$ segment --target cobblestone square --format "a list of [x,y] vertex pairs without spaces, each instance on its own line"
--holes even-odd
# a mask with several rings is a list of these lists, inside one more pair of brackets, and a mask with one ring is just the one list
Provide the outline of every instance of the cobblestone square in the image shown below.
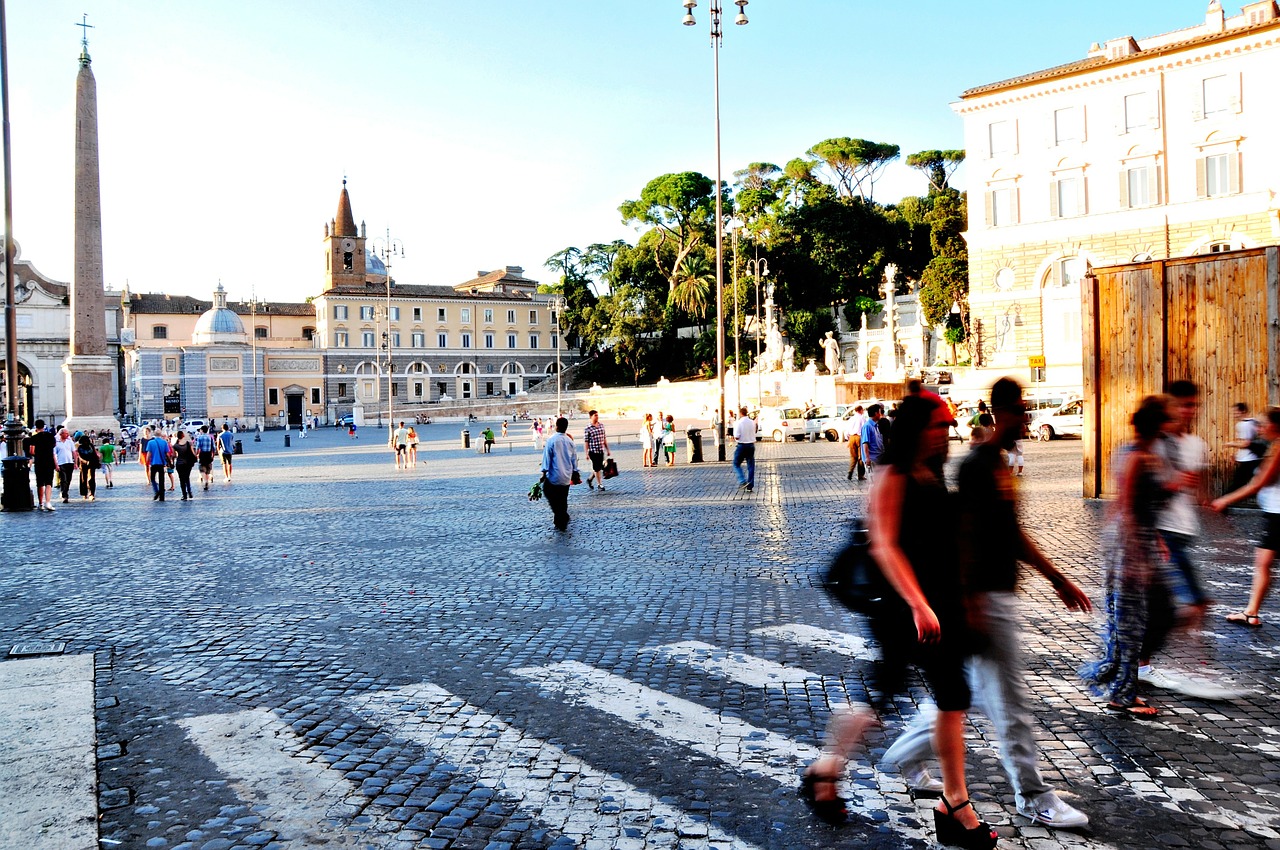
[[[863,624],[831,606],[815,584],[850,515],[862,509],[866,485],[846,481],[847,453],[841,444],[761,444],[754,493],[740,492],[727,464],[703,463],[643,470],[634,437],[616,453],[622,473],[603,494],[573,487],[570,532],[554,532],[548,507],[525,497],[537,477],[538,455],[526,439],[487,455],[459,448],[458,425],[427,425],[416,469],[396,471],[383,432],[322,430],[285,448],[280,431],[246,443],[229,485],[219,476],[191,502],[153,503],[140,466],[126,463],[93,503],[58,504],[56,514],[0,514],[0,635],[3,649],[24,641],[67,640],[67,653],[95,653],[101,847],[192,848],[730,848],[919,847],[931,844],[929,801],[913,801],[897,772],[874,763],[925,692],[918,686],[852,765],[849,786],[859,817],[839,831],[816,822],[795,794],[799,770],[818,748],[830,705],[864,697],[869,653]],[[1017,816],[990,729],[979,715],[971,723],[970,783],[979,812],[999,829],[1004,848],[1111,847],[1280,848],[1280,704],[1276,699],[1280,652],[1274,625],[1246,630],[1221,621],[1247,594],[1256,516],[1211,517],[1196,552],[1217,604],[1202,640],[1215,670],[1252,696],[1212,703],[1153,690],[1160,718],[1146,724],[1107,714],[1073,674],[1097,649],[1097,619],[1061,610],[1045,582],[1026,581],[1026,642],[1046,776],[1093,819],[1089,833],[1052,832]],[[1056,562],[1098,599],[1102,506],[1080,500],[1080,442],[1029,443],[1021,497],[1026,526]],[[1194,671],[1203,652],[1184,640],[1160,661]],[[608,421],[612,444],[635,424]]]

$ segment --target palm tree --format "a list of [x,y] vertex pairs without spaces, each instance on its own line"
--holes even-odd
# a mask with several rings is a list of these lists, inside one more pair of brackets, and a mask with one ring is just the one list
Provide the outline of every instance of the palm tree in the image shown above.
[[715,281],[716,277],[713,263],[702,253],[690,255],[679,269],[675,285],[670,291],[668,303],[687,314],[705,319],[709,303],[709,293]]

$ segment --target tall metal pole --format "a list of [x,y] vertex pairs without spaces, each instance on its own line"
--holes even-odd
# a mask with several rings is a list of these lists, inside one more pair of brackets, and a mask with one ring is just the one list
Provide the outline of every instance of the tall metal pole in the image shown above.
[[4,1],[0,0],[0,109],[2,113],[3,176],[4,182],[4,256],[6,359],[5,379],[6,399],[6,455],[3,460],[3,510],[13,512],[34,511],[34,505],[30,488],[28,461],[21,445],[25,430],[18,417],[18,392],[17,329],[13,264],[14,254],[12,234],[12,185],[7,52],[7,19]]
[[725,385],[724,368],[725,352],[723,298],[723,223],[721,176],[721,134],[719,84],[719,48],[722,37],[721,22],[721,0],[712,0],[710,10],[714,73],[716,174],[715,184],[716,234],[716,271],[717,347],[718,410],[717,439],[718,446],[717,459],[721,462],[726,461],[725,428]]
[[736,385],[735,390],[735,406],[741,407],[740,348],[740,339],[741,331],[739,305],[738,276],[738,243],[739,231],[736,227],[733,231],[733,277],[735,314],[734,318],[735,378]]
[[557,409],[556,416],[562,415],[561,393],[562,389],[561,372],[561,359],[560,348],[563,340],[561,329],[561,316],[565,302],[562,298],[552,299],[552,306],[555,312],[556,352],[556,405]]

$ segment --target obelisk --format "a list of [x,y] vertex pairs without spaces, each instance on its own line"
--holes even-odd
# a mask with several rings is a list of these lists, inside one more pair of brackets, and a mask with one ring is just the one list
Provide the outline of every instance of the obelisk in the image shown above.
[[107,430],[118,433],[119,425],[113,414],[112,379],[115,365],[107,350],[102,245],[96,101],[96,83],[90,65],[86,36],[83,40],[76,85],[75,195],[74,214],[74,268],[70,299],[70,352],[63,365],[66,381],[67,427],[71,430]]

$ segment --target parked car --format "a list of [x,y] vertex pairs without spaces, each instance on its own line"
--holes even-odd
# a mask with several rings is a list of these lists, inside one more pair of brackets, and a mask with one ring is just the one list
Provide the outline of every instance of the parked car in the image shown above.
[[1075,399],[1066,402],[1057,409],[1041,413],[1033,417],[1029,426],[1031,434],[1039,440],[1048,441],[1054,438],[1070,435],[1082,436],[1084,399]]
[[828,407],[820,406],[809,411],[805,418],[805,438],[816,441],[820,436],[831,442],[837,442],[840,438],[840,420],[835,411]]
[[181,424],[180,428],[189,434],[197,432],[203,427],[207,426],[208,422],[204,419],[197,418],[188,420]]
[[804,411],[799,408],[761,408],[756,415],[757,432],[761,438],[768,437],[777,442],[783,442],[788,438],[803,439],[805,435],[805,422]]
[[354,414],[345,414],[345,415],[338,417],[335,423],[335,427],[349,428],[354,422]]

